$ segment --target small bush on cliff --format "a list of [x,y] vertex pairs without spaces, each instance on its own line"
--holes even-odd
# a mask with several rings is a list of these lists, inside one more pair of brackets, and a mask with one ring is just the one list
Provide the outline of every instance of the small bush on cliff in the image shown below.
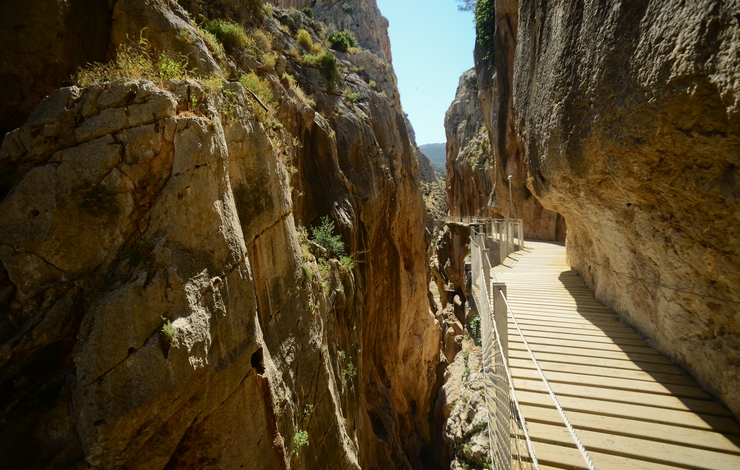
[[357,42],[356,38],[352,32],[347,30],[343,30],[343,31],[331,33],[327,38],[330,44],[332,49],[342,52],[347,52],[349,48],[357,46]]
[[162,326],[160,330],[160,333],[165,340],[166,340],[168,344],[172,345],[174,341],[176,330],[168,318],[162,317]]
[[304,14],[309,18],[313,19],[314,18],[314,14],[312,9],[309,7],[304,7],[306,8],[302,8],[300,11]]
[[292,451],[294,454],[298,452],[302,446],[309,446],[309,436],[307,430],[300,430],[294,435],[293,442],[293,447]]
[[205,30],[214,35],[229,53],[233,53],[237,49],[241,48],[243,49],[254,45],[254,40],[248,36],[244,28],[239,24],[218,19],[214,19],[203,24]]
[[[259,121],[264,123],[271,127],[276,127],[280,124],[274,117],[274,112],[275,104],[273,100],[274,97],[271,86],[268,80],[261,78],[253,72],[240,76],[240,82],[246,89],[254,94],[258,98],[260,103],[254,103],[253,110]],[[267,109],[263,108],[263,104]]]
[[494,54],[494,36],[496,25],[495,4],[495,0],[477,0],[475,8],[476,34],[478,43],[482,46],[486,48],[486,53],[483,60],[490,70],[495,65]]
[[173,59],[167,55],[163,54],[156,55],[148,40],[143,35],[136,41],[128,41],[120,45],[117,49],[115,58],[107,63],[96,63],[88,64],[78,69],[73,78],[76,83],[82,86],[88,86],[94,83],[122,79],[126,80],[139,79],[146,79],[154,81],[184,78],[186,71],[187,60],[183,57],[179,60]]
[[263,0],[240,0],[241,5],[247,12],[251,18],[261,21],[264,19],[265,13],[266,8]]
[[355,266],[353,258],[349,256],[341,256],[340,259],[340,268],[346,272],[348,272],[352,270]]
[[479,314],[475,314],[470,321],[470,332],[472,337],[477,344],[481,344],[481,319]]
[[339,82],[339,71],[337,59],[330,51],[325,51],[317,57],[316,62],[329,84],[329,89],[331,90],[335,89]]
[[321,224],[317,227],[311,228],[312,236],[311,242],[312,241],[327,250],[330,257],[336,258],[345,254],[344,248],[344,244],[341,239],[341,236],[334,234],[334,222],[327,216],[321,217]]
[[306,50],[311,51],[314,44],[312,39],[308,31],[304,29],[300,29],[297,34],[296,39],[300,45],[304,47]]

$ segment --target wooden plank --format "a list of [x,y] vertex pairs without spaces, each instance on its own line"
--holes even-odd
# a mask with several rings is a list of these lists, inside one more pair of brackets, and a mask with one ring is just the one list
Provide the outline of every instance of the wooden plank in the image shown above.
[[535,317],[535,316],[524,318],[517,314],[517,320],[522,328],[525,325],[532,327],[558,328],[577,329],[580,331],[598,331],[606,333],[627,331],[636,334],[640,335],[630,328],[617,321],[612,321],[604,322],[600,325],[592,322],[577,320],[572,320],[568,322],[559,322],[555,324],[548,320]]
[[[633,419],[637,421],[643,421],[687,427],[738,435],[738,424],[730,418],[699,414],[673,410],[658,409],[648,406],[621,403],[585,398],[563,396],[557,398],[565,411],[573,411],[584,412],[606,416],[610,416]],[[548,394],[524,391],[517,392],[517,397],[521,404],[554,408],[551,398]],[[634,424],[639,427],[639,422]]]
[[[618,360],[632,360],[640,362],[646,362],[669,365],[674,364],[666,357],[661,355],[651,354],[626,353],[622,351],[610,351],[594,349],[590,349],[566,347],[560,347],[548,345],[533,344],[529,343],[530,347],[536,355],[539,352],[564,354],[570,356],[578,356]],[[522,341],[518,342],[513,342],[509,344],[509,349],[525,351]]]
[[[577,433],[587,450],[630,458],[689,468],[714,468],[725,469],[740,468],[740,456],[709,451],[691,447],[600,432],[578,429]],[[546,442],[557,445],[568,445],[574,442],[566,427],[532,422],[528,427],[530,437],[541,442]],[[595,467],[599,466],[598,458],[592,456]]]
[[[622,331],[584,330],[577,328],[559,328],[554,326],[550,328],[539,326],[534,326],[518,323],[525,337],[554,337],[554,335],[577,335],[580,341],[586,341],[605,342],[607,339],[614,343],[619,344],[648,345],[644,339],[635,333]],[[508,335],[518,335],[518,331],[512,323],[508,330]]]
[[[740,436],[725,435],[715,432],[669,425],[659,423],[639,422],[629,419],[589,414],[576,411],[568,411],[567,416],[572,425],[577,428],[636,437],[642,437],[649,436],[650,439],[729,453],[740,456]],[[560,414],[554,409],[522,405],[522,411],[527,419],[532,422],[536,421],[560,426],[562,422]]]
[[[615,360],[599,358],[592,358],[581,356],[571,356],[554,353],[536,352],[535,355],[538,361],[545,361],[604,367],[615,369],[634,370],[639,370],[647,372],[655,372],[678,375],[686,375],[679,367],[672,365],[648,363],[626,360]],[[530,355],[525,349],[521,348],[515,349],[509,348],[509,358],[525,359],[529,359]],[[619,372],[614,373],[616,376]]]
[[[657,351],[647,346],[618,345],[606,343],[585,343],[582,341],[574,341],[550,338],[527,338],[528,343],[533,344],[559,346],[571,347],[598,350],[613,351],[623,351],[627,353],[634,353],[660,355]],[[518,334],[509,336],[509,343],[516,342],[522,342]]]
[[[551,383],[551,387],[556,394],[566,396],[588,398],[649,406],[720,416],[731,417],[729,411],[721,405],[715,402],[703,400],[697,400],[684,398],[680,399],[672,395],[657,395],[643,392],[603,388],[581,385]],[[547,393],[547,389],[541,380],[522,378],[514,376],[514,385],[516,390]]]
[[[664,384],[656,382],[632,380],[599,376],[593,376],[576,374],[552,372],[546,372],[546,376],[549,382],[554,383],[563,383],[615,389],[638,391],[664,395],[674,395],[678,397],[701,399],[711,401],[710,397],[697,386],[686,386],[671,384]],[[526,379],[530,379],[534,378],[539,379],[539,375],[535,369],[525,369],[511,368],[512,377],[520,377]]]
[[[690,377],[683,375],[679,375],[656,373],[650,373],[638,370],[628,370],[622,369],[615,371],[605,367],[589,366],[537,360],[546,377],[548,371],[559,372],[565,372],[586,375],[591,375],[609,377],[617,377],[626,379],[659,382],[665,384],[673,384],[691,386],[697,385]],[[531,359],[527,360],[509,358],[509,366],[526,369],[535,368]]]
[[[560,469],[587,469],[585,462],[578,451],[574,448],[551,444],[544,442],[534,442],[536,455],[541,464],[541,468],[549,467]],[[600,470],[675,470],[675,466],[642,461],[637,459],[629,458],[596,452],[588,452],[595,464],[596,468]]]
[[[524,333],[528,342],[530,338],[544,338],[593,343],[599,343],[635,346],[641,346],[648,347],[642,338],[637,337],[633,339],[621,338],[613,338],[606,336],[599,337],[595,336],[588,336],[580,334],[576,332],[570,333],[544,332],[539,331],[528,331]],[[509,329],[509,336],[518,335],[518,330],[512,325]]]

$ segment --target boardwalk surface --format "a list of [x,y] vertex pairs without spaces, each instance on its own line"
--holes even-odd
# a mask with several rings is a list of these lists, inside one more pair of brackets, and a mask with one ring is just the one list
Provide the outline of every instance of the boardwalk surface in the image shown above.
[[[527,242],[527,249],[514,254],[494,270],[496,280],[507,284],[509,303],[537,359],[567,415],[589,453],[597,469],[660,469],[673,468],[740,469],[740,427],[725,408],[713,400],[685,373],[649,346],[631,329],[622,325],[614,313],[594,298],[592,293],[565,263],[565,247],[556,243]],[[509,320],[509,362],[515,386],[541,468],[586,468],[539,376],[513,323]]]

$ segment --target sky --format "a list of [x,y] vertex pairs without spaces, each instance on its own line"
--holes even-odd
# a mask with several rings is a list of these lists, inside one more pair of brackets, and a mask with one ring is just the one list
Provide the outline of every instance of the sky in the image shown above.
[[415,128],[417,144],[445,143],[444,115],[454,98],[459,78],[463,72],[474,66],[473,57],[475,34],[472,13],[458,11],[456,0],[376,0],[380,11],[390,21],[389,31],[393,60],[403,107]]

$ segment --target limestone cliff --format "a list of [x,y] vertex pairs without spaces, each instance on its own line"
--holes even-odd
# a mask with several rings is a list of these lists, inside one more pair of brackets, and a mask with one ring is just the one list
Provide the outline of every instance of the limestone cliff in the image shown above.
[[[445,115],[445,127],[447,139],[446,184],[450,216],[508,217],[508,211],[498,207],[494,187],[496,168],[493,162],[489,137],[483,121],[483,117],[478,99],[478,89],[476,77],[472,69],[461,76],[455,98]],[[492,215],[489,208],[495,208]]]
[[[401,111],[394,99],[372,89],[356,71],[358,62],[371,60],[372,52],[335,53],[340,77],[329,76],[302,54],[285,19],[290,14],[320,44],[316,23],[279,9],[244,14],[247,34],[264,50],[221,51],[178,4],[143,0],[118,0],[112,15],[109,50],[121,52],[129,32],[146,28],[158,79],[104,81],[57,89],[39,105],[24,125],[6,136],[0,151],[0,164],[9,189],[0,206],[0,459],[11,468],[419,468],[421,449],[431,438],[428,425],[441,333],[428,309],[423,205],[417,163]],[[351,258],[338,260],[306,236],[328,215]],[[190,77],[167,77],[174,65],[159,54],[187,54]],[[197,12],[210,20],[226,12],[215,2]]]
[[328,26],[333,26],[339,30],[346,29],[352,31],[361,45],[382,58],[388,63],[392,63],[392,56],[390,40],[388,34],[388,20],[381,13],[377,6],[376,0],[272,0],[270,3],[286,8],[302,9],[307,7],[312,9],[314,15],[321,20]]
[[437,180],[435,173],[430,160],[419,148],[416,141],[415,131],[411,122],[409,119],[407,114],[404,114],[406,125],[411,143],[419,164],[419,170],[421,181],[427,183],[436,182]]
[[[520,136],[516,133],[512,99],[513,65],[517,31],[518,2],[514,0],[482,0],[477,2],[477,39],[474,52],[475,70],[466,72],[461,78],[461,85],[446,118],[447,142],[448,195],[452,215],[489,215],[495,217],[513,217],[524,219],[525,237],[549,240],[564,240],[566,234],[564,219],[555,212],[543,208],[527,187],[526,170]],[[511,198],[508,178],[511,174]],[[461,126],[465,126],[466,131],[462,132]],[[475,188],[470,187],[471,180]]]
[[568,255],[570,263],[603,300],[652,341],[657,348],[682,365],[736,414],[740,416],[740,240],[738,233],[740,214],[740,4],[736,1],[700,0],[631,2],[612,0],[603,3],[561,2],[520,3],[513,89],[518,131],[522,137],[533,191],[546,207],[564,214],[568,224]]

